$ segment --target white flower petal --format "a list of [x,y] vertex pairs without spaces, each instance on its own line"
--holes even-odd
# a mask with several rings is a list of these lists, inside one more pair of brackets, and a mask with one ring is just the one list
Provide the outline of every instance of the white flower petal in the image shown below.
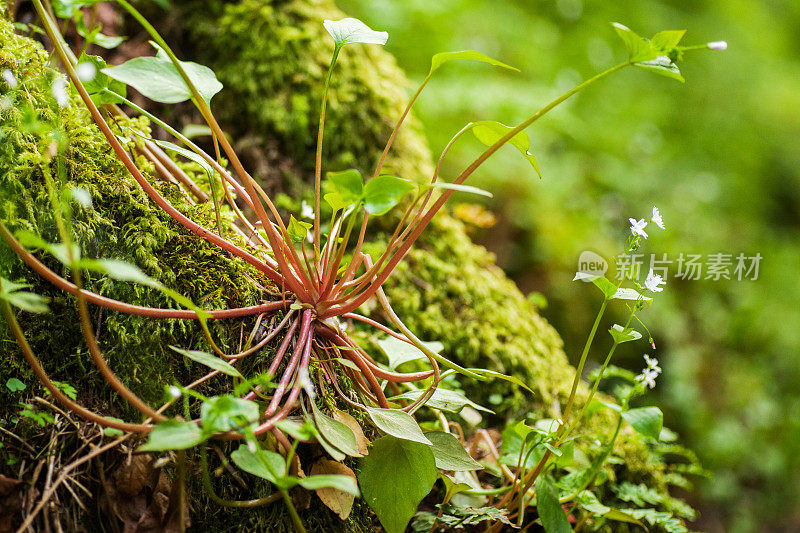
[[660,229],[665,229],[664,223],[658,208],[655,205],[653,208],[651,221],[652,220]]
[[630,229],[631,233],[635,236],[641,236],[646,239],[648,236],[644,229],[647,225],[647,223],[644,219],[636,220],[632,218],[629,218],[629,222],[631,225]]
[[715,42],[711,42],[707,43],[708,48],[714,50],[726,50],[727,48],[727,42],[725,41],[713,41]]
[[314,208],[303,199],[301,206],[301,217],[308,219],[314,219]]
[[659,286],[666,283],[660,275],[654,273],[651,268],[644,283],[645,287],[649,290],[654,293],[663,291],[663,288]]

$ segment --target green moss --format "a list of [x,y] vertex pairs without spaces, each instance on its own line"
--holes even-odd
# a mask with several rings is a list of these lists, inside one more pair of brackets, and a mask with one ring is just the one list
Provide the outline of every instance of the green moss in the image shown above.
[[[46,66],[48,60],[40,46],[14,34],[10,22],[0,21],[0,65],[10,70],[21,83],[15,92],[3,84],[2,92],[9,104],[3,114],[0,154],[0,213],[5,224],[13,230],[28,229],[52,242],[58,242],[52,210],[44,186],[43,170],[63,181],[65,190],[79,184],[92,195],[93,209],[75,209],[74,234],[84,256],[122,259],[137,265],[148,274],[208,309],[252,305],[261,301],[261,293],[250,279],[269,285],[256,270],[219,252],[217,248],[183,228],[154,205],[123,167],[75,95],[70,105],[60,110],[49,93],[50,83],[57,74]],[[149,319],[108,312],[97,313],[95,322],[103,353],[122,380],[147,401],[156,402],[164,396],[159,384],[190,378],[194,373],[167,345],[203,347],[202,333],[193,321]],[[98,394],[92,401],[107,406],[114,413],[132,414],[123,405],[119,405],[91,368],[79,331],[73,298],[58,292],[28,269],[4,243],[0,247],[0,274],[13,280],[23,279],[35,285],[33,291],[52,297],[51,313],[42,315],[21,314],[19,318],[32,345],[56,380],[72,382],[77,378]],[[136,305],[176,308],[176,304],[152,289],[93,276],[86,280],[87,289]],[[213,227],[211,206],[192,206],[173,185],[153,179],[160,192],[176,207],[201,223]],[[17,354],[18,349],[5,332],[0,354],[13,364],[0,366],[0,381],[12,376],[30,378]],[[226,347],[239,336],[231,324],[213,322],[214,333]],[[66,137],[67,147],[51,162],[46,155],[52,133]],[[43,257],[48,267],[69,277],[62,266],[50,257]],[[129,125],[147,131],[146,120],[135,120]],[[152,177],[152,167],[139,159],[140,168]]]

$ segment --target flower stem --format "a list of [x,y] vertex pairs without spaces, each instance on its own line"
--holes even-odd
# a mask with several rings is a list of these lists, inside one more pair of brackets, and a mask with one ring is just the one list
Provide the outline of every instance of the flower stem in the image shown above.
[[320,241],[321,184],[322,162],[322,154],[324,127],[329,87],[334,67],[341,49],[341,45],[336,45],[332,57],[327,73],[324,86],[320,112],[319,126],[318,130],[315,165],[315,189],[314,224],[314,241],[315,263],[316,268],[319,269]]

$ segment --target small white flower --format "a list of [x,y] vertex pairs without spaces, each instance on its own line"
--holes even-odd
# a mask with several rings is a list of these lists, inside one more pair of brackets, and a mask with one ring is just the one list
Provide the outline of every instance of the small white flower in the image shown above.
[[303,199],[301,206],[301,217],[308,219],[314,219],[314,208]]
[[646,370],[641,374],[634,378],[645,385],[651,389],[655,388],[655,379],[658,375],[654,373]]
[[65,81],[60,78],[56,78],[53,82],[51,88],[51,92],[57,103],[59,107],[66,107],[69,102],[69,96],[67,90],[67,85]]
[[96,75],[96,68],[94,64],[88,62],[84,62],[77,65],[76,70],[77,75],[79,79],[83,82],[88,82],[94,79]]
[[664,223],[658,208],[655,205],[653,208],[651,221],[655,223],[659,228],[664,229],[665,229]]
[[644,358],[648,366],[647,368],[650,370],[655,371],[660,374],[661,369],[658,365],[658,360],[655,358],[651,358],[648,354],[644,354]]
[[0,111],[5,111],[11,108],[13,104],[13,102],[10,98],[6,96],[2,96],[1,98],[0,96]]
[[5,68],[2,72],[2,79],[8,84],[11,89],[15,89],[18,85],[18,81],[12,72]]
[[630,229],[631,233],[635,236],[641,236],[646,239],[648,236],[644,229],[647,225],[647,223],[644,219],[636,220],[633,218],[628,218],[631,225]]
[[713,41],[715,42],[711,42],[707,43],[708,48],[714,50],[726,50],[727,48],[727,42],[725,41]]
[[309,374],[307,369],[302,369],[298,377],[300,383],[309,398],[313,400],[316,396],[316,392],[314,388],[313,384],[310,379]]
[[663,291],[663,288],[658,286],[666,283],[663,279],[661,275],[655,274],[652,269],[651,269],[647,276],[644,284],[647,289],[654,293]]
[[644,357],[648,367],[644,369],[640,375],[636,376],[635,380],[642,383],[651,389],[655,387],[655,380],[661,372],[661,369],[658,365],[658,359],[652,358],[645,354]]
[[181,397],[182,393],[180,389],[176,386],[173,385],[168,388],[168,391],[170,395],[171,396],[175,399],[177,399]]

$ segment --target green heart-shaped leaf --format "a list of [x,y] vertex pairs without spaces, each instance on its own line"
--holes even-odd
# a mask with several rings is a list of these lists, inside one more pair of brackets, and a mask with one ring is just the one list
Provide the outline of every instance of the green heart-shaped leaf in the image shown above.
[[367,407],[367,412],[374,424],[381,430],[388,434],[401,439],[412,441],[428,445],[431,445],[431,441],[424,435],[419,425],[413,417],[407,413],[396,409],[375,408]]
[[359,20],[354,18],[345,18],[337,21],[324,20],[323,25],[333,39],[337,47],[356,43],[384,45],[388,39],[388,33],[372,30],[366,24]]
[[437,472],[433,452],[430,446],[387,435],[375,441],[368,455],[360,461],[358,479],[364,499],[375,512],[387,533],[402,533],[415,513],[420,502],[430,491],[437,478]]
[[452,434],[439,431],[425,433],[425,436],[433,443],[432,448],[437,468],[449,471],[462,471],[479,470],[484,468],[469,455],[457,437]]
[[184,422],[176,420],[166,420],[155,426],[148,436],[148,440],[144,445],[139,448],[139,451],[151,451],[181,450],[190,448],[197,445],[205,440],[201,430],[194,422]]
[[[470,128],[476,137],[484,144],[488,146],[492,145],[510,132],[513,128],[496,121],[481,121],[468,124],[465,128]],[[515,147],[529,162],[539,177],[541,178],[541,172],[535,157],[529,150],[531,144],[529,136],[524,131],[520,131],[507,142]]]
[[364,208],[369,214],[378,216],[386,213],[393,207],[398,204],[402,197],[409,192],[414,189],[414,185],[406,180],[393,176],[383,175],[372,179],[365,184],[363,191]]
[[636,408],[622,412],[622,417],[640,434],[656,439],[658,439],[663,425],[663,414],[659,408],[652,406],[648,407]]
[[[132,59],[121,65],[102,69],[103,73],[134,88],[147,98],[162,103],[177,103],[190,100],[192,96],[191,92],[178,71],[170,60],[162,53],[155,57],[139,57]],[[208,103],[223,87],[211,69],[193,62],[179,62],[196,88],[201,97]]]

